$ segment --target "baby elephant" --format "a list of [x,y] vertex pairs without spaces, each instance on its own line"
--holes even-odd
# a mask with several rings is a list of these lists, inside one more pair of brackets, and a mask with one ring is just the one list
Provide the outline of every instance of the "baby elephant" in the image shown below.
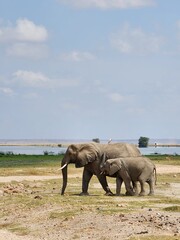
[[[103,170],[102,168],[103,173],[110,176],[116,174],[116,185],[117,183],[116,190],[116,194],[120,196],[121,186],[123,181],[124,181],[126,189],[128,195],[135,195],[137,194],[137,189],[134,190],[136,191],[136,192],[132,191],[134,186],[136,188],[136,182],[138,181],[140,182],[141,190],[139,195],[144,197],[145,193],[145,183],[146,181],[149,185],[150,190],[149,195],[153,195],[154,193],[154,187],[156,176],[156,169],[155,165],[151,162],[151,160],[145,157],[124,157],[126,158],[121,158],[109,159],[104,162]],[[131,182],[133,183],[133,187],[132,186]]]

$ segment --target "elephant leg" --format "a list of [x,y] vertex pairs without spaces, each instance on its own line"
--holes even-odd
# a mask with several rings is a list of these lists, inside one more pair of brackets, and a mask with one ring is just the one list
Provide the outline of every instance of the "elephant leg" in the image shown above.
[[134,194],[133,189],[131,182],[131,178],[128,172],[126,171],[128,170],[121,169],[120,174],[120,175],[122,178],[124,182],[126,190],[126,195],[131,196],[135,195]]
[[148,195],[154,195],[154,177],[152,176],[147,182],[149,185],[150,190]]
[[139,180],[141,188],[140,194],[138,195],[142,196],[145,196],[145,185],[144,187],[145,183],[144,180],[140,178]]
[[123,182],[122,178],[118,177],[116,179],[116,195],[119,196],[120,196],[122,183]]
[[[135,185],[135,184],[132,180],[132,184],[131,185],[131,181],[129,178],[130,183],[128,185],[127,183],[127,187],[125,183],[126,191],[125,195],[127,196],[131,196],[135,195],[134,189]],[[127,190],[128,189],[130,190]]]
[[101,174],[97,176],[100,183],[102,187],[106,193],[107,196],[113,196],[114,195],[111,191],[108,185],[106,178],[106,176],[102,174]]
[[136,180],[136,182],[132,181],[133,188],[134,192],[134,196],[135,194],[137,197],[138,193],[138,185]]
[[126,191],[126,195],[129,196],[133,196],[134,195],[133,188],[131,183],[131,179],[127,179],[123,182],[125,183]]
[[89,183],[93,175],[91,172],[85,169],[83,171],[82,187],[82,192],[80,194],[81,196],[86,195],[84,196],[89,195],[88,190]]
[[120,173],[118,173],[120,177],[121,177],[124,182],[126,189],[126,195],[128,196],[132,196],[134,195],[133,188],[131,182],[131,177],[129,175],[128,171],[122,167],[119,172]]

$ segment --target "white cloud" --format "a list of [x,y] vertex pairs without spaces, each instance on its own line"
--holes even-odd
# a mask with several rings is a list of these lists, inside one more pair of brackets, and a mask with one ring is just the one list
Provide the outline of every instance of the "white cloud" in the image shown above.
[[135,53],[141,54],[152,53],[158,52],[161,48],[164,42],[164,39],[160,36],[157,35],[153,33],[146,33],[140,28],[132,28],[128,25],[127,24],[123,26],[122,30],[115,34],[111,37],[111,42],[112,46],[116,48],[121,52],[126,54]]
[[118,9],[132,8],[136,8],[149,6],[153,6],[155,5],[155,1],[153,0],[57,0],[61,3],[63,3],[71,5],[75,7],[82,8],[94,8],[107,9],[120,8]]
[[48,37],[48,33],[45,27],[40,25],[37,25],[33,22],[27,19],[19,19],[16,21],[16,25],[15,27],[9,26],[1,28],[0,29],[0,41],[6,41],[4,42],[11,41],[21,41],[38,42],[42,42],[46,41]]
[[34,73],[36,72],[28,71],[19,70],[12,75],[14,76],[16,81],[20,83],[21,85],[35,87],[40,87],[45,86],[49,83],[49,79],[41,73],[40,72]]
[[14,92],[11,88],[1,87],[0,88],[0,93],[2,93],[6,95],[11,96],[15,93]]
[[124,98],[121,94],[117,93],[111,93],[107,95],[109,96],[108,97],[114,102],[120,102],[124,101]]
[[17,70],[13,75],[13,81],[24,87],[44,88],[55,89],[59,87],[73,87],[78,85],[79,84],[78,80],[74,79],[58,79],[50,78],[46,76],[40,72],[27,71],[23,70]]
[[69,53],[65,53],[61,55],[61,57],[63,60],[72,61],[78,62],[81,61],[92,60],[96,57],[94,55],[89,52],[88,52],[73,51]]
[[7,49],[7,55],[12,56],[23,57],[37,59],[43,58],[47,57],[48,53],[48,49],[46,45],[41,44],[25,43],[16,43],[14,44],[8,48]]

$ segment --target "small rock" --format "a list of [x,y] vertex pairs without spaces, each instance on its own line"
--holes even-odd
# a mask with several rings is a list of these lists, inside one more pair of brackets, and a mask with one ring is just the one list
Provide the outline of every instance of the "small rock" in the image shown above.
[[20,193],[21,191],[22,190],[15,188],[17,189],[13,189],[12,192],[13,193]]
[[6,189],[5,188],[4,193],[10,194],[12,192],[8,189]]
[[125,207],[121,204],[118,204],[115,206],[120,207]]
[[33,198],[36,199],[40,199],[41,201],[42,197],[43,196],[37,195]]
[[145,231],[142,231],[136,234],[147,234],[148,232],[148,230],[143,230]]

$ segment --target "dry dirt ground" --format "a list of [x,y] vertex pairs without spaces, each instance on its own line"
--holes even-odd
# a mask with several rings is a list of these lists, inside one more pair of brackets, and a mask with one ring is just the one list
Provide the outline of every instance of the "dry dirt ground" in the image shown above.
[[[73,216],[61,218],[55,217],[48,218],[50,213],[62,212],[62,206],[56,203],[51,204],[51,203],[44,204],[26,211],[15,206],[11,209],[13,214],[7,216],[3,215],[0,219],[0,226],[2,226],[0,232],[0,240],[55,240],[60,239],[64,240],[77,239],[96,239],[100,240],[117,239],[142,239],[141,237],[155,236],[159,239],[171,239],[176,240],[180,239],[180,214],[178,211],[172,212],[163,211],[162,208],[169,205],[163,202],[161,207],[159,202],[157,206],[150,207],[145,204],[134,211],[123,212],[123,209],[128,208],[130,202],[134,201],[145,202],[149,200],[149,198],[143,197],[127,197],[125,196],[119,197],[114,196],[109,198],[111,202],[115,203],[119,211],[111,214],[106,214],[102,211],[104,207],[103,203],[96,209],[82,206],[79,210],[79,214]],[[41,184],[43,180],[60,178],[57,176],[10,176],[8,177],[0,177],[1,188],[0,193],[1,200],[9,194],[10,194],[13,199],[14,194],[20,194],[21,196],[25,193],[28,194],[23,183],[24,180],[32,182],[36,180],[36,184]],[[174,183],[169,183],[167,189],[156,188],[156,194],[165,197],[173,199],[180,199],[180,181],[175,180],[180,177],[180,166],[161,165],[157,165],[157,172],[160,174],[172,174],[174,178]],[[14,232],[7,230],[6,225],[12,222],[15,222],[24,226],[30,232],[18,235],[18,231]],[[42,196],[29,193],[30,198],[31,197],[37,198],[37,201],[42,201]],[[1,206],[5,212],[9,207],[4,208],[4,203],[2,200]],[[11,181],[16,180],[16,186],[11,185]],[[64,196],[62,201],[66,201],[68,198]],[[157,200],[157,198],[151,197],[151,202],[153,199]],[[161,234],[163,236],[168,238],[160,238]],[[75,177],[82,177],[80,176],[72,175]],[[84,197],[87,202],[88,197]],[[108,197],[104,198],[106,202]],[[147,240],[152,238],[143,238]],[[96,198],[99,196],[94,196],[92,197]]]

